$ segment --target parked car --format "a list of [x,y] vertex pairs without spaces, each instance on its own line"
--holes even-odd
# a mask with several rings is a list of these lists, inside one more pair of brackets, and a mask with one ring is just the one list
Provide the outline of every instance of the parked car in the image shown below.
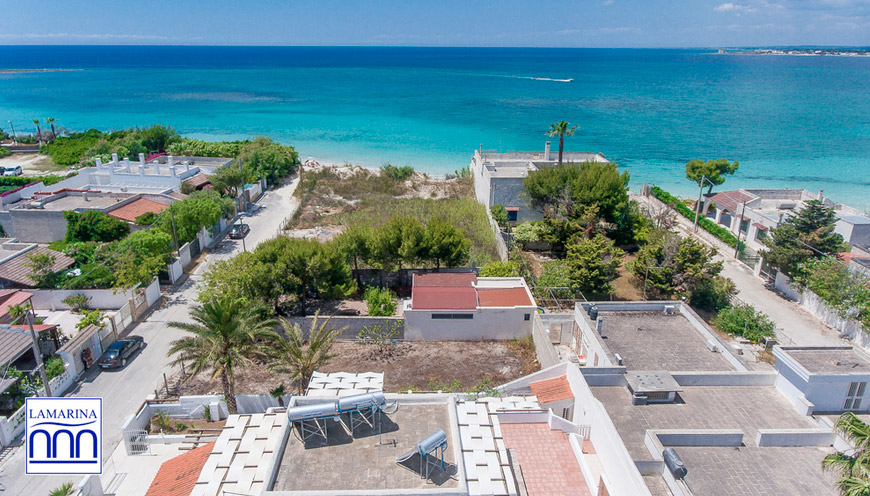
[[12,167],[5,167],[3,173],[4,176],[20,176],[24,173],[21,166],[14,166]]
[[232,239],[241,239],[245,237],[250,231],[250,226],[247,224],[237,224],[233,226],[229,236]]
[[124,367],[133,354],[144,347],[144,339],[140,336],[128,336],[128,337],[114,342],[108,346],[107,350],[99,360],[99,366],[102,368],[111,368]]

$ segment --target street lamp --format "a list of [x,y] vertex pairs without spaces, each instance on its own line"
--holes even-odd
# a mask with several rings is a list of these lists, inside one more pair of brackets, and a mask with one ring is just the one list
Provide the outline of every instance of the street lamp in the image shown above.
[[13,145],[17,145],[16,134],[14,129],[14,125],[12,121],[10,120],[8,120],[9,125],[10,123],[11,128],[13,141]]
[[[745,215],[745,211],[746,199],[742,203],[742,207],[739,214],[738,220],[738,224],[737,243],[736,242],[734,257],[738,258],[739,251],[740,245],[740,239],[742,232],[742,226],[743,218]],[[749,231],[749,226],[747,226],[747,236]]]
[[701,200],[703,192],[704,182],[708,182],[712,186],[716,185],[711,181],[703,174],[701,180],[699,183],[700,184],[698,201],[697,200],[695,216],[693,227],[693,231],[697,232],[698,228],[698,224],[701,205]]

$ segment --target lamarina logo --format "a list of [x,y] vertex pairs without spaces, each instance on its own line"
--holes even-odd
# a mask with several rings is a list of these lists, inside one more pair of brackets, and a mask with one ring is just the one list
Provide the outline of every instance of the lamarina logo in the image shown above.
[[26,420],[26,446],[27,453],[26,474],[100,474],[102,465],[101,446],[101,412],[102,400],[98,398],[27,398],[25,410]]

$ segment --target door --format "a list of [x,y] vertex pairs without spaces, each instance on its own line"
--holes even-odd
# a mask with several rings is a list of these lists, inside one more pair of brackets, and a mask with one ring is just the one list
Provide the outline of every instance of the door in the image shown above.
[[860,410],[867,382],[852,382],[846,397],[844,406],[844,410]]

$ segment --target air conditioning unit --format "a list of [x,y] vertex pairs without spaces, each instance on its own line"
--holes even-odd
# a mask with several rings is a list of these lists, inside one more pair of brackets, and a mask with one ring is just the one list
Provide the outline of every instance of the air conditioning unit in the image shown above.
[[623,364],[623,358],[617,353],[613,355],[618,365],[622,366]]
[[665,305],[664,308],[664,314],[667,315],[674,315],[675,313],[675,306],[673,305]]

